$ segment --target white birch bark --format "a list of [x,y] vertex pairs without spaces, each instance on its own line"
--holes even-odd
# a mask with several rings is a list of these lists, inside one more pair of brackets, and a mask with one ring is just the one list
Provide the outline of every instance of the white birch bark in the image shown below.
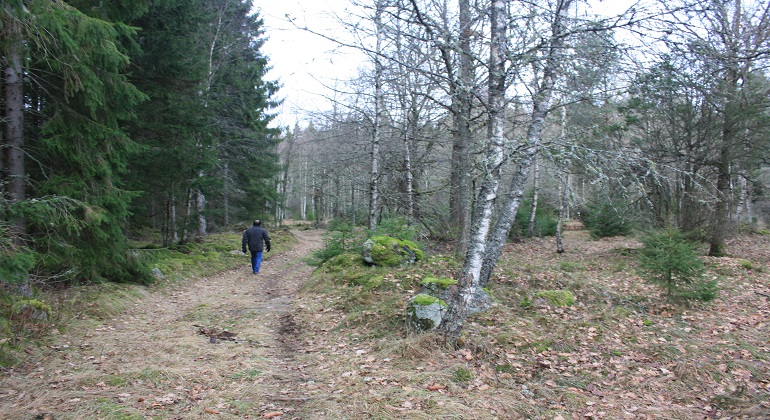
[[481,297],[479,279],[486,247],[486,241],[491,225],[495,201],[500,181],[500,169],[505,159],[504,116],[505,109],[507,20],[505,0],[493,0],[491,7],[491,27],[488,99],[488,120],[487,145],[484,162],[484,175],[471,224],[465,261],[462,274],[440,327],[450,339],[458,338],[467,317],[471,314],[485,309],[489,302],[482,302]]
[[533,236],[534,231],[534,227],[536,219],[536,215],[538,203],[539,183],[539,167],[537,157],[535,157],[532,170],[533,174],[533,196],[531,205],[530,210],[530,217],[528,223],[526,235],[528,236]]
[[558,211],[558,216],[556,232],[556,243],[557,253],[564,253],[563,236],[563,224],[565,216],[566,211],[565,200],[566,202],[565,196],[567,188],[566,187],[566,183],[561,174],[557,177],[559,178],[558,193],[559,206]]
[[558,73],[559,56],[564,45],[563,33],[564,29],[564,21],[572,0],[559,0],[556,4],[544,61],[542,65],[542,78],[534,93],[532,114],[526,137],[527,144],[526,148],[518,162],[518,169],[515,173],[509,189],[503,209],[496,223],[495,228],[483,257],[483,267],[480,271],[480,283],[483,287],[489,282],[492,272],[502,252],[524,192],[524,188],[532,165],[537,155],[546,118],[550,110],[552,95]]
[[377,0],[376,4],[375,19],[376,30],[375,63],[375,110],[371,154],[370,193],[369,220],[369,229],[373,231],[377,226],[377,213],[379,209],[379,168],[380,142],[382,119],[382,114],[384,111],[383,80],[383,67],[381,54],[382,46],[382,14],[383,4],[381,0]]
[[412,118],[407,118],[406,127],[409,127],[409,130],[405,130],[404,141],[404,161],[406,180],[407,221],[408,225],[412,225],[415,217],[415,204],[413,180],[412,165],[412,156],[411,139],[415,138],[417,130],[417,124],[418,112],[414,109],[412,113]]

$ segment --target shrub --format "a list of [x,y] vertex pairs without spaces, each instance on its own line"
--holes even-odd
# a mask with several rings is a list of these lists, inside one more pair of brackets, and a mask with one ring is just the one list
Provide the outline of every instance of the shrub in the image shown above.
[[363,233],[359,232],[357,233],[353,225],[344,221],[338,220],[333,220],[330,224],[329,228],[325,237],[325,246],[314,252],[313,257],[318,261],[314,262],[319,265],[337,256],[357,249],[362,241],[363,237]]
[[5,249],[0,248],[0,282],[4,283],[17,284],[25,282],[30,270],[33,266],[35,259],[34,253],[28,248],[24,247],[8,247]]
[[[538,206],[536,210],[532,236],[555,236],[558,222],[555,209],[538,201]],[[512,231],[513,236],[527,236],[527,232],[531,213],[532,198],[523,199],[519,206],[515,218],[515,222]]]
[[388,236],[402,240],[411,241],[414,239],[417,233],[417,229],[413,226],[409,226],[406,219],[398,217],[388,217],[381,220],[372,235],[373,236]]
[[611,203],[607,202],[600,205],[590,207],[583,216],[583,222],[587,228],[592,237],[596,238],[620,236],[625,236],[631,233],[632,229],[632,225],[625,212],[615,206]]
[[650,282],[663,288],[669,299],[687,301],[691,300],[708,301],[715,299],[717,291],[716,281],[703,282],[704,268],[697,254],[697,244],[686,240],[680,231],[672,228],[647,234],[641,240],[644,246],[639,252],[639,268],[642,273]]

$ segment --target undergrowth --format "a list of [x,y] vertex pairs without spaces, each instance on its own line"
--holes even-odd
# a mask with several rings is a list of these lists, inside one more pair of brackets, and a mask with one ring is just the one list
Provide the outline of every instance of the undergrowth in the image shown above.
[[[313,335],[314,346],[326,340],[339,361],[327,373],[331,378],[358,369],[344,361],[346,344],[369,356],[365,375],[395,375],[400,388],[438,390],[453,398],[477,401],[451,405],[438,395],[411,400],[411,412],[439,417],[450,415],[480,418],[568,418],[576,416],[616,418],[625,410],[639,410],[647,397],[654,396],[656,403],[639,411],[668,418],[689,418],[707,412],[723,417],[767,409],[770,399],[763,382],[770,374],[749,349],[766,348],[761,339],[737,326],[752,320],[764,301],[748,292],[751,284],[761,288],[760,272],[747,268],[746,259],[710,261],[705,275],[724,277],[727,284],[738,282],[741,286],[726,289],[734,295],[712,303],[700,302],[681,305],[660,295],[656,285],[644,281],[638,274],[638,254],[642,244],[633,238],[623,237],[594,241],[586,231],[567,233],[568,252],[557,256],[552,239],[529,239],[508,249],[501,259],[489,287],[497,302],[491,310],[468,317],[457,349],[442,345],[442,338],[434,334],[408,335],[404,316],[407,301],[420,290],[420,282],[428,278],[456,278],[461,267],[450,258],[429,255],[414,266],[383,268],[365,266],[357,254],[344,254],[321,265],[302,291],[311,312],[335,314],[324,322],[333,325],[323,337]],[[403,396],[376,400],[385,405],[402,406]],[[734,311],[729,332],[723,318],[727,307]],[[384,363],[379,372],[375,365],[398,355],[398,362]],[[387,409],[375,409],[370,416],[387,415]],[[397,375],[402,371],[414,372],[412,379]],[[564,296],[570,303],[553,300],[551,296]],[[714,347],[712,334],[722,343]],[[432,400],[448,404],[427,404]],[[657,384],[654,390],[648,388],[649,383]],[[729,303],[737,298],[742,304]],[[323,353],[313,357],[330,357]]]

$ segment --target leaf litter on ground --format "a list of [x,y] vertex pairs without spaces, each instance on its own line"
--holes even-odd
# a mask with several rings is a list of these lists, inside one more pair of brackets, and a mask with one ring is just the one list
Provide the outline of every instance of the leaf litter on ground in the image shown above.
[[[720,281],[721,294],[715,302],[684,307],[673,305],[635,272],[633,250],[641,245],[630,237],[592,241],[584,231],[568,231],[564,237],[568,252],[556,255],[554,240],[535,238],[507,246],[489,289],[497,301],[491,310],[468,319],[459,348],[448,347],[434,334],[406,335],[402,310],[425,276],[456,276],[457,266],[433,258],[416,267],[382,273],[382,283],[374,286],[346,286],[337,279],[310,277],[310,269],[297,270],[299,255],[310,247],[289,256],[273,256],[271,279],[224,273],[167,294],[147,297],[123,314],[61,335],[46,351],[37,351],[20,370],[25,376],[4,375],[1,397],[3,412],[54,412],[63,418],[99,418],[108,413],[169,418],[198,415],[228,418],[416,418],[535,419],[757,418],[770,417],[770,346],[768,342],[769,294],[770,238],[760,235],[743,236],[729,243],[733,258],[704,258],[710,274]],[[194,323],[235,331],[246,340],[213,346],[193,339],[189,327]],[[570,290],[577,302],[568,308],[540,303],[522,307],[522,299],[540,290]],[[286,330],[287,312],[296,329]],[[176,308],[167,309],[171,295]],[[277,291],[267,297],[266,288]]]

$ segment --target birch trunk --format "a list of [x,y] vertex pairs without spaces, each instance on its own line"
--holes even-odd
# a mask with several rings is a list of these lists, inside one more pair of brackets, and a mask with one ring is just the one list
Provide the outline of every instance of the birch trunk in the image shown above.
[[369,229],[373,231],[377,226],[377,214],[379,207],[379,168],[380,142],[382,119],[382,114],[384,110],[383,83],[383,70],[382,59],[380,55],[382,47],[382,13],[383,5],[381,0],[377,0],[375,15],[376,34],[375,61],[375,110],[371,154],[370,192],[369,225]]
[[[407,124],[408,130],[405,130],[404,141],[404,160],[406,179],[407,220],[409,227],[414,223],[415,215],[415,204],[412,165],[412,154],[411,139],[416,138],[417,133],[418,109],[412,108],[411,117],[407,119]],[[413,96],[412,101],[416,100]]]
[[565,217],[565,183],[561,176],[559,176],[558,197],[559,202],[558,217],[556,231],[556,243],[557,253],[563,253],[564,249],[562,237],[563,226],[563,222]]
[[488,120],[487,145],[484,162],[484,175],[470,227],[466,256],[461,277],[450,299],[449,306],[440,326],[446,337],[455,341],[461,332],[466,318],[473,313],[487,309],[489,302],[483,302],[479,279],[486,247],[486,240],[491,224],[495,202],[500,181],[500,170],[505,158],[504,118],[506,79],[506,61],[507,21],[505,0],[493,0],[491,7],[491,26],[488,103]]
[[[569,189],[569,184],[570,176],[568,173],[565,180],[561,173],[558,173],[558,179],[559,183],[558,190],[558,198],[559,202],[557,226],[556,231],[556,239],[557,253],[561,253],[565,252],[562,237],[564,218],[567,217],[567,210],[566,199]],[[561,109],[560,138],[564,139],[566,135],[566,106],[562,105]]]
[[533,236],[534,232],[534,227],[536,219],[537,206],[538,202],[539,182],[539,167],[538,162],[536,157],[532,167],[533,177],[533,196],[531,205],[530,210],[530,217],[528,222],[527,231],[527,236]]
[[562,35],[564,27],[564,21],[572,0],[561,0],[556,3],[556,8],[551,26],[550,41],[542,69],[542,78],[535,92],[531,120],[526,136],[527,146],[518,163],[518,168],[511,183],[502,212],[496,223],[493,234],[490,240],[483,258],[483,267],[480,271],[480,284],[485,287],[491,278],[491,274],[502,252],[521,200],[523,196],[528,174],[535,159],[539,148],[546,117],[550,111],[551,99],[556,80],[559,55],[564,43]]

